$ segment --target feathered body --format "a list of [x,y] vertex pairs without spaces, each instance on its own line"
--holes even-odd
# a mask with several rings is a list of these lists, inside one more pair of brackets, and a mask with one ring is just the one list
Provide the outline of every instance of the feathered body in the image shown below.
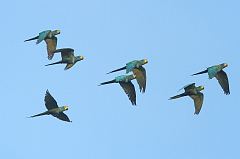
[[136,95],[135,88],[131,81],[132,80],[136,78],[135,75],[123,75],[115,77],[115,79],[105,82],[104,82],[99,85],[104,85],[114,83],[119,83],[122,88],[129,98],[130,102],[131,100],[132,105],[136,105]]
[[58,49],[53,52],[53,54],[56,53],[62,52],[61,53],[62,60],[60,61],[45,65],[46,66],[58,64],[67,64],[65,68],[65,70],[69,69],[70,68],[74,65],[79,61],[83,60],[85,58],[82,56],[74,56],[74,49],[68,48],[61,48],[63,49]]
[[180,94],[169,98],[170,100],[175,99],[186,96],[189,96],[194,100],[195,112],[194,114],[199,114],[200,111],[203,103],[204,94],[199,91],[201,91],[205,88],[203,86],[199,86],[197,87],[196,88],[195,83],[191,83],[191,84],[184,86],[184,93],[182,93]]
[[51,30],[48,30],[40,32],[38,36],[25,40],[26,43],[26,41],[37,40],[36,43],[37,44],[41,43],[44,40],[46,43],[47,47],[48,59],[50,60],[52,59],[54,55],[53,53],[56,49],[57,45],[57,39],[56,35],[60,34],[60,30],[56,30],[52,31]]
[[56,101],[51,95],[47,89],[46,93],[44,101],[45,101],[45,105],[47,109],[47,111],[31,116],[29,117],[35,117],[45,115],[51,115],[59,119],[64,121],[71,122],[66,114],[62,113],[67,110],[68,110],[68,106],[66,106],[58,107],[58,105]]
[[133,72],[133,73],[136,77],[140,90],[140,92],[144,93],[146,89],[146,71],[144,67],[143,66],[143,65],[148,63],[148,60],[146,59],[142,59],[144,60],[134,60],[130,62],[127,63],[126,66],[123,67],[112,71],[107,74],[119,71],[126,69],[126,73]]
[[192,75],[197,75],[205,73],[209,73],[208,74],[209,79],[211,79],[215,77],[218,81],[223,90],[226,95],[230,94],[229,83],[227,75],[223,70],[224,68],[228,66],[228,64],[224,63],[222,64],[216,65],[209,67],[205,70],[194,74]]

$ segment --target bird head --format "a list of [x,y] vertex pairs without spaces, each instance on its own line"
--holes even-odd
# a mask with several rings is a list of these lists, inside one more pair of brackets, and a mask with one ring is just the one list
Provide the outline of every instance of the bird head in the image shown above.
[[68,110],[68,106],[63,106],[64,110],[64,111]]
[[227,67],[229,65],[226,63],[222,63],[224,64],[221,64],[223,68]]
[[85,58],[82,56],[76,56],[76,60],[79,61],[83,60]]
[[143,65],[148,63],[148,60],[147,59],[143,59],[142,61],[141,59],[141,64]]
[[60,34],[61,31],[59,30],[55,30],[54,29],[53,34],[56,35]]
[[204,86],[199,86],[198,85],[197,90],[200,91],[204,90]]

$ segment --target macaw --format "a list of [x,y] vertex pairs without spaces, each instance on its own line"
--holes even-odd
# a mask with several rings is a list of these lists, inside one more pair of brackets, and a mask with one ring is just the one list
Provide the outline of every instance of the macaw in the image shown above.
[[48,110],[44,112],[36,115],[30,116],[31,118],[34,117],[45,115],[51,115],[59,119],[67,122],[71,122],[67,115],[63,113],[64,111],[68,110],[68,106],[66,106],[58,107],[58,105],[56,101],[51,95],[48,90],[46,92],[44,102],[45,100],[45,105],[47,109]]
[[223,71],[224,68],[228,66],[228,64],[226,63],[221,63],[223,64],[216,65],[209,67],[205,70],[194,74],[193,75],[203,74],[204,73],[208,73],[209,79],[211,79],[215,77],[217,79],[225,94],[228,95],[230,94],[229,85],[227,74]]
[[101,83],[99,86],[102,85],[114,83],[119,83],[120,85],[128,96],[129,100],[131,101],[132,105],[136,105],[136,95],[135,88],[131,81],[132,80],[136,78],[137,77],[133,74],[131,75],[123,75],[115,77],[115,79],[113,79],[113,80]]
[[190,84],[185,86],[182,88],[186,91],[183,93],[169,98],[169,100],[170,100],[186,96],[190,96],[193,99],[195,107],[195,113],[193,114],[199,114],[200,111],[202,107],[204,97],[203,93],[199,92],[205,89],[203,88],[205,87],[201,86],[196,87],[194,82]]
[[107,74],[119,71],[126,69],[126,73],[128,73],[132,71],[133,73],[136,77],[136,79],[138,83],[140,90],[140,92],[144,93],[146,89],[146,71],[144,67],[143,66],[143,65],[148,63],[148,60],[146,59],[142,59],[144,60],[135,60],[127,63],[126,66],[123,67],[112,71],[107,73]]
[[46,43],[47,47],[48,59],[50,60],[52,59],[54,55],[53,53],[56,49],[57,45],[57,39],[56,35],[60,34],[60,30],[56,30],[52,31],[51,30],[48,30],[40,32],[38,36],[25,40],[24,42],[33,40],[37,40],[36,43],[37,44],[38,44],[44,40]]
[[70,68],[76,63],[79,61],[83,60],[85,58],[82,56],[74,56],[74,49],[68,48],[64,48],[62,49],[58,49],[53,52],[53,54],[56,53],[62,52],[61,53],[62,60],[57,62],[45,65],[46,66],[58,64],[67,64],[64,70],[66,70]]

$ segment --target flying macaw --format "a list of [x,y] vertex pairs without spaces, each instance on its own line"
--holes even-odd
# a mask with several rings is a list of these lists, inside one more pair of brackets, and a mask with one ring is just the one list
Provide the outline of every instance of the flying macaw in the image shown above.
[[45,105],[48,110],[42,113],[36,115],[30,116],[31,118],[34,117],[45,115],[51,115],[59,119],[67,122],[71,122],[67,115],[63,113],[64,111],[68,110],[68,106],[66,106],[58,107],[58,105],[56,101],[51,95],[47,89],[45,96]]
[[45,65],[46,66],[58,64],[67,64],[64,70],[66,70],[70,68],[76,63],[79,61],[83,60],[85,58],[82,56],[74,56],[74,49],[68,48],[64,48],[62,49],[58,49],[53,52],[53,54],[56,53],[62,52],[61,53],[62,60],[57,62]]
[[186,96],[190,96],[193,99],[195,107],[195,113],[193,114],[199,114],[200,111],[202,106],[204,97],[203,93],[199,92],[205,89],[203,88],[205,87],[201,86],[196,87],[194,82],[193,84],[192,82],[192,84],[187,85],[183,87],[185,91],[184,93],[171,97],[168,99],[170,100]]
[[228,95],[230,94],[229,85],[227,74],[223,71],[224,68],[228,66],[228,64],[226,63],[221,63],[223,64],[216,65],[209,67],[205,70],[194,74],[193,75],[203,74],[204,73],[208,73],[209,79],[211,79],[215,77],[217,79],[225,94]]
[[52,31],[51,30],[48,30],[40,32],[38,36],[25,40],[24,42],[33,40],[37,40],[36,44],[38,44],[44,40],[46,43],[47,47],[48,59],[50,60],[52,59],[54,55],[53,53],[56,49],[57,45],[57,39],[56,35],[60,34],[60,30],[56,30]]
[[130,101],[131,101],[132,105],[136,105],[136,95],[135,88],[131,81],[132,80],[136,78],[137,77],[133,74],[131,75],[123,75],[115,77],[115,79],[113,79],[113,80],[101,83],[99,86],[102,85],[114,83],[119,83],[125,92],[128,96]]
[[146,71],[144,67],[143,66],[143,65],[148,63],[148,60],[146,59],[142,59],[144,60],[135,60],[127,63],[126,66],[123,67],[112,71],[108,73],[107,74],[119,71],[126,69],[126,73],[128,73],[132,71],[133,73],[136,77],[136,79],[138,83],[140,90],[140,92],[144,93],[146,89]]

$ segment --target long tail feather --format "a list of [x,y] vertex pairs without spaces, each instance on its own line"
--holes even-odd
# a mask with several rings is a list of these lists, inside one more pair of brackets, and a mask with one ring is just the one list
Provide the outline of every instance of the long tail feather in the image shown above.
[[24,41],[24,42],[34,40],[38,39],[39,36],[37,36],[32,38],[31,38]]
[[57,61],[59,62],[51,63],[44,66],[46,66],[58,64],[62,64],[64,62],[61,61]]
[[123,67],[118,69],[117,69],[107,73],[108,74],[119,71],[126,69],[126,66]]
[[113,80],[101,83],[97,86],[99,86],[107,84],[116,83],[116,80],[115,79]]
[[183,93],[169,98],[169,100],[175,99],[185,96],[189,95],[185,93],[185,92]]
[[31,116],[28,118],[31,118],[44,115],[49,115],[49,112],[47,111],[45,112]]
[[207,68],[206,70],[193,74],[192,75],[192,76],[200,74],[207,73],[208,72]]

